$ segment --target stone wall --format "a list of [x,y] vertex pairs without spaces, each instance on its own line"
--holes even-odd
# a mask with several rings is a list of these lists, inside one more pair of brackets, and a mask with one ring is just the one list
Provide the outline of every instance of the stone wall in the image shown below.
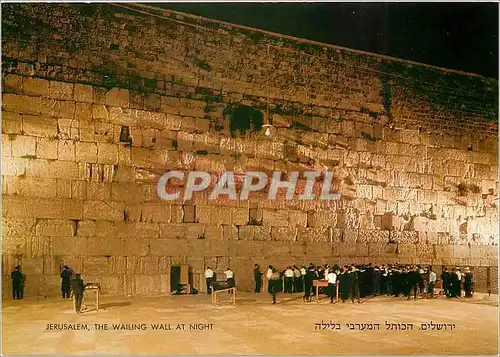
[[[498,227],[498,84],[496,80],[297,39],[141,5],[2,4],[2,96],[2,236],[4,289],[9,282],[8,272],[19,263],[28,276],[27,296],[59,294],[59,267],[68,263],[88,281],[100,281],[106,294],[148,295],[169,293],[169,265],[188,262],[198,287],[205,265],[213,266],[219,274],[229,266],[235,271],[238,289],[251,289],[253,263],[278,265],[318,263],[411,263],[475,267],[478,290],[486,290],[488,275],[496,291]],[[335,190],[343,196],[336,202],[267,200],[265,191],[245,201],[209,200],[204,193],[189,201],[161,202],[156,193],[156,184],[161,174],[171,169],[214,172],[333,170]],[[272,122],[271,136],[264,135],[260,124]],[[253,128],[247,120],[254,117]]]

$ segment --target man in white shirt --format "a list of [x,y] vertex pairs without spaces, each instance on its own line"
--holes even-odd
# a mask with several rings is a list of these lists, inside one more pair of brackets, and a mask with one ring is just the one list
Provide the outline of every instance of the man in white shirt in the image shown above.
[[267,282],[268,286],[267,287],[268,293],[272,293],[272,284],[270,284],[270,281],[273,274],[273,266],[271,265],[270,264],[266,273]]
[[214,274],[214,272],[209,265],[205,271],[205,274],[207,290],[207,294],[210,294],[211,292],[211,288],[213,280]]
[[437,280],[437,276],[435,272],[432,269],[432,267],[429,267],[429,275],[428,292],[430,293],[430,297],[433,298],[434,298],[434,287]]
[[235,285],[234,273],[230,268],[226,268],[228,269],[223,273],[227,276],[226,277],[229,287],[234,287]]
[[292,293],[293,291],[293,281],[294,273],[290,266],[289,265],[285,271],[285,293]]
[[328,290],[330,298],[330,303],[333,303],[334,298],[335,294],[335,289],[337,277],[336,273],[332,270],[329,270],[328,275],[326,276],[328,283]]
[[296,293],[301,292],[301,285],[302,287],[301,278],[301,273],[297,266],[294,265],[293,269],[294,275],[294,292]]

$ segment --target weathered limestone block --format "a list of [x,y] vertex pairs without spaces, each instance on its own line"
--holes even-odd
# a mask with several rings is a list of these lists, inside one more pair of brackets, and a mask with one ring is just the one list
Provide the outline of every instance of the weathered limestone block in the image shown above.
[[232,217],[232,223],[233,225],[237,225],[239,226],[248,224],[249,220],[249,209],[245,207],[234,207],[236,208],[232,208],[232,213],[231,211]]
[[23,83],[24,77],[22,76],[17,75],[13,74],[9,74],[5,76],[4,77],[4,83],[3,81],[4,90],[13,93],[21,93],[23,90]]
[[330,230],[324,227],[320,228],[303,227],[299,227],[297,230],[297,241],[312,242],[331,242]]
[[167,223],[170,222],[171,212],[171,208],[170,204],[163,202],[157,203],[144,203],[142,206],[142,210],[141,215],[142,221],[147,222]]
[[222,226],[218,225],[209,225],[205,227],[204,235],[204,239],[214,239],[216,240],[223,239],[224,235],[224,232]]
[[17,113],[24,114],[29,114],[36,115],[41,113],[42,107],[42,99],[39,97],[35,97],[24,95],[12,94],[8,93],[4,93],[2,103],[4,110]]
[[16,136],[11,138],[12,156],[17,157],[36,157],[36,141],[34,137],[30,136]]
[[256,241],[237,241],[229,244],[229,255],[236,257],[258,257],[263,255],[265,247],[262,242]]
[[98,201],[85,201],[83,209],[83,215],[85,219],[103,219],[119,221],[124,219],[124,206],[122,202]]
[[178,115],[180,112],[180,102],[179,98],[173,97],[161,96],[161,111],[170,114],[174,114]]
[[57,196],[57,192],[56,179],[43,178],[29,177],[14,177],[8,176],[4,178],[4,183],[6,186],[6,194],[12,195],[16,195],[32,197],[40,197],[49,198]]
[[59,140],[58,143],[58,158],[59,160],[68,161],[75,161],[75,142],[71,140]]
[[205,229],[205,225],[200,223],[188,223],[184,224],[186,231],[186,238],[192,240],[196,240],[200,239],[201,241],[204,236]]
[[383,243],[387,244],[389,240],[389,231],[385,230],[371,230],[360,229],[358,232],[357,243]]
[[224,225],[222,226],[223,230],[223,239],[228,240],[238,240],[239,238],[239,226],[231,225]]
[[262,224],[266,226],[288,226],[288,221],[287,212],[284,210],[276,210],[264,209],[263,212],[263,217]]
[[140,184],[124,183],[113,182],[111,185],[111,198],[113,201],[136,202],[140,202],[144,201],[148,193],[152,188],[148,185],[144,184]]
[[300,227],[306,227],[308,222],[308,216],[306,212],[300,211],[289,211],[288,214],[289,225],[291,226]]
[[337,216],[334,211],[326,210],[318,210],[308,214],[308,227],[335,227],[337,223]]
[[74,83],[74,100],[78,102],[92,103],[93,101],[93,87],[89,85],[80,84],[76,83],[75,85]]
[[331,242],[323,242],[325,243],[317,242],[306,242],[306,256],[313,256],[332,257],[333,252],[332,247],[333,246]]
[[182,115],[202,118],[205,116],[205,112],[206,102],[202,101],[198,101],[189,99],[181,98],[180,101],[180,114]]
[[211,223],[215,225],[222,225],[220,224],[230,225],[232,222],[231,223],[232,209],[229,207],[218,206],[216,207],[212,207]]
[[[80,256],[84,254],[88,254],[87,238],[81,237],[54,237],[50,238],[44,237],[38,237],[40,240],[37,241],[33,240],[33,246],[32,251],[42,255],[42,252],[48,249],[43,246],[50,246],[50,253],[55,256]],[[46,241],[42,241],[43,238]]]
[[267,226],[253,226],[254,233],[253,238],[254,240],[263,241],[271,240],[271,227]]
[[37,220],[36,225],[36,235],[41,236],[63,236],[70,237],[75,235],[76,225],[76,221],[54,220],[47,220]]
[[28,115],[22,115],[22,129],[25,135],[31,136],[55,138],[58,134],[58,122],[54,118],[50,118],[38,116]]
[[390,235],[391,240],[396,242],[399,244],[414,244],[418,243],[418,232],[414,231],[392,231],[391,237]]
[[271,236],[273,241],[295,241],[297,237],[297,230],[296,228],[288,227],[271,227]]
[[35,230],[36,220],[33,218],[18,218],[2,217],[2,237],[11,236],[29,236],[34,234]]
[[241,240],[253,240],[254,238],[254,226],[246,225],[242,225],[244,226],[240,226],[238,230],[238,239]]
[[26,254],[27,246],[27,238],[23,235],[19,236],[7,236],[3,237],[2,242],[2,253],[8,255],[15,255],[22,256]]
[[137,113],[137,125],[143,127],[149,127],[159,129],[164,129],[175,130],[175,127],[172,126],[167,119],[166,114],[162,113],[146,111],[142,111],[138,110]]
[[344,229],[342,237],[342,242],[345,243],[353,244],[357,242],[359,230],[357,229]]
[[74,94],[73,93],[74,86],[72,83],[68,83],[56,81],[50,81],[49,88],[49,97],[53,99],[64,100],[73,100]]
[[136,222],[135,224],[131,224],[133,228],[132,237],[140,239],[151,238],[158,238],[159,236],[159,226],[157,223],[151,222]]

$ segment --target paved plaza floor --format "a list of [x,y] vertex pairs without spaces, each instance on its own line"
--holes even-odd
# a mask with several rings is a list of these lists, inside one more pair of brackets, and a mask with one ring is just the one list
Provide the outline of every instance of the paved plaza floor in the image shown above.
[[[77,314],[73,312],[71,300],[52,299],[3,300],[3,354],[12,355],[261,355],[401,355],[409,354],[493,355],[498,353],[498,302],[491,297],[489,301],[478,294],[472,299],[443,299],[408,301],[402,298],[379,297],[365,300],[361,303],[331,304],[325,297],[318,302],[304,303],[299,295],[279,295],[277,304],[272,306],[270,294],[238,293],[236,306],[228,305],[229,297],[222,297],[220,306],[213,306],[209,295],[173,296],[142,298],[102,297],[100,310]],[[58,330],[65,327],[88,328],[79,330],[70,329]]]

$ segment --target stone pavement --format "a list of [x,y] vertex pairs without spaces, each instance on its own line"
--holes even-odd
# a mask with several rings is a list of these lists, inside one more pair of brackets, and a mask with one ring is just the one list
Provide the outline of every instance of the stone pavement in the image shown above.
[[[216,355],[379,355],[383,354],[400,355],[408,354],[491,355],[498,353],[498,309],[497,296],[485,301],[479,294],[472,300],[460,299],[408,300],[384,297],[369,299],[361,303],[331,304],[324,298],[318,303],[304,303],[299,295],[279,295],[278,305],[272,305],[269,294],[238,293],[237,307],[226,304],[223,296],[221,305],[215,307],[211,305],[210,297],[206,295],[153,297],[147,298],[103,297],[100,311],[90,311],[77,316],[72,310],[71,302],[58,299],[26,299],[21,301],[3,300],[3,354],[12,355]],[[87,324],[89,330],[46,330],[47,324],[74,324]],[[414,331],[387,330],[386,323],[414,323]],[[454,330],[419,330],[422,324],[455,324]],[[322,324],[339,323],[340,330],[325,329],[315,330],[315,323]],[[133,330],[113,330],[113,324],[137,324]],[[172,330],[152,330],[151,324],[169,324]],[[347,326],[351,324],[379,324],[379,330],[359,330],[371,325]],[[108,330],[96,330],[95,324],[108,324]]]

